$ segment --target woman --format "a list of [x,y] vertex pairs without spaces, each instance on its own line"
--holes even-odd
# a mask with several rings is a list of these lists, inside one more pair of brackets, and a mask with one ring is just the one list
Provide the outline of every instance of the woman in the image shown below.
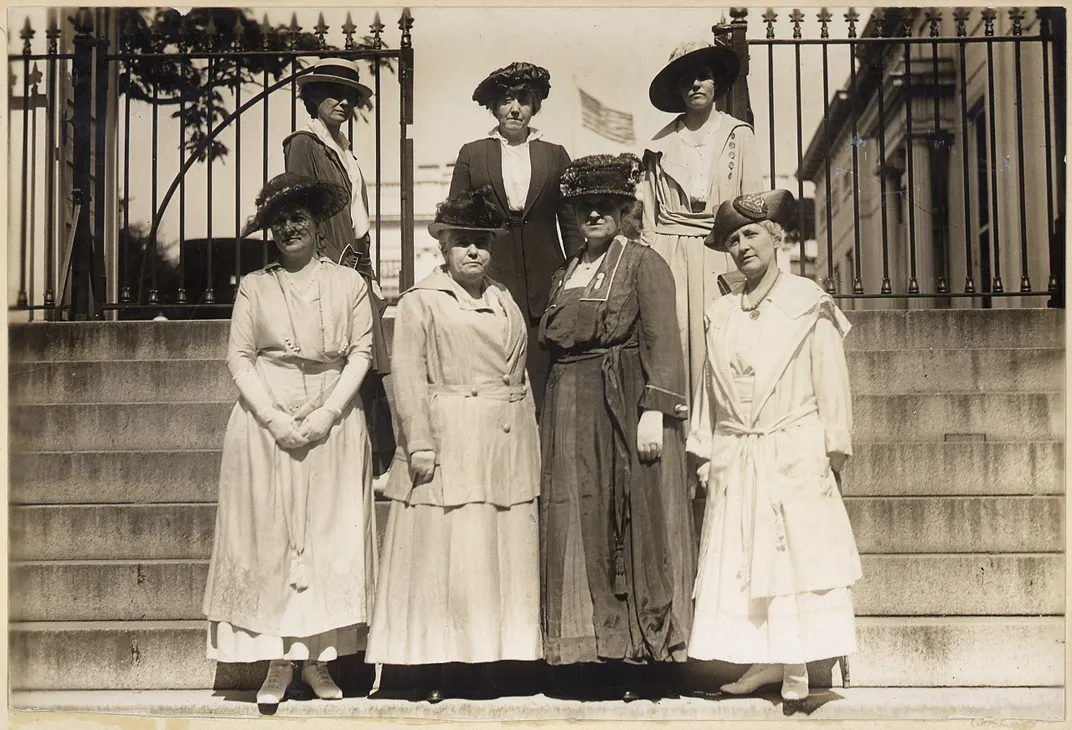
[[786,220],[794,198],[784,189],[742,196],[719,206],[707,244],[730,255],[745,279],[743,286],[716,301],[708,310],[707,365],[687,447],[702,463],[699,477],[709,491],[702,533],[694,622],[688,653],[692,658],[753,664],[741,679],[721,688],[731,694],[747,694],[765,685],[780,682],[783,699],[800,700],[808,696],[807,662],[850,654],[856,649],[851,587],[861,576],[860,560],[840,491],[840,473],[851,454],[851,398],[842,340],[851,326],[829,296],[810,280],[781,272],[775,259],[786,235],[778,221]]
[[369,104],[373,92],[360,82],[359,68],[356,62],[329,57],[314,64],[311,72],[297,78],[301,98],[310,117],[308,125],[288,136],[283,142],[286,171],[343,186],[348,194],[348,204],[322,224],[317,253],[337,263],[356,269],[367,282],[373,313],[373,344],[371,369],[360,392],[373,445],[373,473],[377,477],[386,471],[392,459],[395,446],[390,412],[382,379],[391,371],[382,319],[386,306],[378,285],[370,256],[370,222],[366,184],[360,167],[341,126],[351,118],[355,109]]
[[426,666],[423,692],[430,703],[443,699],[442,664],[538,660],[542,655],[539,625],[537,497],[539,493],[539,447],[532,393],[525,375],[527,338],[525,318],[505,287],[488,277],[493,239],[502,234],[504,221],[485,190],[463,192],[442,202],[428,232],[439,240],[445,264],[401,296],[396,319],[393,350],[397,365],[393,381],[401,444],[385,490],[391,502],[383,554],[383,565],[367,656],[368,662]]
[[[620,234],[622,213],[635,203],[635,186],[640,177],[639,158],[626,154],[586,156],[570,164],[562,176],[561,195],[575,204],[586,244],[553,278],[548,308],[540,324],[540,343],[550,350],[552,365],[541,422],[543,472],[541,507],[541,531],[544,651],[547,662],[556,665],[605,661],[684,662],[691,621],[691,595],[696,556],[691,512],[688,505],[684,444],[687,415],[684,374],[673,309],[673,276],[656,252]],[[625,677],[623,699],[635,699],[636,675]]]
[[372,314],[365,282],[355,271],[315,256],[318,226],[347,204],[348,195],[342,187],[286,172],[268,182],[257,198],[257,211],[243,235],[268,227],[279,252],[278,262],[241,279],[232,316],[227,363],[240,394],[227,425],[223,448],[215,537],[203,608],[209,619],[208,656],[222,662],[272,661],[256,699],[262,706],[280,703],[293,672],[291,661],[305,660],[301,678],[324,700],[343,696],[329,675],[324,662],[359,651],[365,643],[375,581],[376,553],[369,438],[360,401],[354,399],[370,365]]
[[724,201],[762,188],[755,141],[751,126],[713,108],[715,100],[730,90],[739,73],[740,61],[723,35],[717,37],[712,45],[689,43],[674,50],[666,67],[654,78],[649,89],[650,102],[658,109],[679,115],[657,133],[644,151],[644,177],[640,197],[644,205],[643,240],[665,258],[675,278],[677,320],[686,368],[688,404],[694,401],[704,360],[703,316],[706,308],[719,294],[717,275],[734,270],[727,255],[705,248],[703,242],[711,229],[715,209]]
[[506,231],[496,242],[490,275],[506,287],[525,314],[528,338],[527,368],[537,408],[541,405],[549,364],[547,355],[536,343],[539,320],[545,309],[552,274],[562,265],[565,256],[572,256],[583,242],[576,221],[559,199],[559,179],[570,158],[563,147],[543,140],[540,131],[529,126],[550,91],[549,74],[544,68],[527,63],[517,62],[495,71],[480,83],[473,94],[473,100],[485,107],[496,117],[497,125],[486,137],[466,144],[460,150],[453,174],[450,190],[452,196],[471,189],[488,186],[494,190],[493,204],[507,218]]

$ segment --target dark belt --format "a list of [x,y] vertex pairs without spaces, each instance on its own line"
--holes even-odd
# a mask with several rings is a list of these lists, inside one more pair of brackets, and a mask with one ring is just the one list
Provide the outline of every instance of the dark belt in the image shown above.
[[621,357],[623,352],[634,352],[640,347],[636,339],[629,342],[607,348],[596,348],[580,352],[565,351],[554,356],[554,363],[572,363],[600,358],[604,389],[604,398],[614,431],[612,454],[611,503],[612,513],[612,543],[611,548],[613,572],[612,579],[613,593],[619,597],[625,597],[628,593],[626,582],[624,543],[626,526],[630,513],[629,479],[632,469],[632,461],[627,430],[627,406],[624,390],[624,376]]

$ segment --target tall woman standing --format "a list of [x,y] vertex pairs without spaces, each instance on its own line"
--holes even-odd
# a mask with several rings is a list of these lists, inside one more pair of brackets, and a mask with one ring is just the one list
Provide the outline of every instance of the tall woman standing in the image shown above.
[[[540,341],[551,352],[552,366],[540,427],[543,469],[541,492],[541,570],[545,659],[551,665],[567,665],[600,662],[665,665],[685,660],[691,617],[695,553],[693,523],[687,495],[684,441],[687,416],[684,374],[673,309],[673,276],[658,254],[621,233],[622,212],[633,209],[640,161],[632,154],[596,155],[575,160],[562,175],[562,195],[575,205],[585,239],[584,247],[553,278],[549,305],[540,325]],[[637,673],[626,672],[618,687],[624,700],[635,699],[642,679]],[[571,684],[586,684],[582,676]]]
[[467,190],[491,186],[495,206],[506,218],[507,232],[496,240],[489,276],[505,286],[525,315],[528,338],[527,368],[538,411],[541,405],[549,366],[548,356],[537,344],[538,323],[545,309],[552,275],[583,244],[579,229],[570,209],[560,202],[559,179],[570,158],[562,146],[543,140],[541,132],[530,125],[550,91],[550,75],[545,69],[529,63],[515,62],[488,75],[475,90],[472,99],[495,115],[496,125],[484,138],[465,144],[460,150],[450,186],[451,197]]
[[696,587],[695,619],[689,649],[689,657],[752,665],[738,681],[723,686],[724,693],[747,694],[769,684],[780,684],[784,700],[804,700],[810,690],[806,662],[852,654],[856,647],[851,587],[861,576],[860,559],[840,491],[840,473],[851,454],[852,417],[848,372],[842,341],[851,326],[829,295],[811,280],[781,272],[776,261],[793,196],[785,190],[741,196],[718,207],[708,245],[730,255],[746,281],[708,308],[707,364],[688,442],[688,450],[703,462],[699,476],[708,490]]
[[323,700],[342,697],[324,662],[363,650],[373,605],[376,553],[369,440],[360,399],[354,399],[370,365],[372,316],[366,284],[356,272],[315,255],[318,226],[347,204],[348,196],[342,187],[285,172],[268,182],[257,198],[257,212],[244,233],[269,228],[279,253],[279,262],[241,278],[232,317],[226,362],[241,395],[230,416],[224,438],[214,545],[203,606],[209,620],[208,657],[223,662],[272,662],[256,700],[263,705],[277,705],[293,675],[292,660],[305,660],[302,677]]
[[704,360],[703,314],[711,301],[719,296],[717,276],[735,268],[726,254],[708,249],[702,243],[711,230],[715,211],[722,202],[763,188],[753,132],[747,123],[715,109],[715,101],[730,90],[739,73],[740,61],[724,36],[718,36],[713,44],[687,43],[674,50],[667,65],[656,75],[649,88],[649,100],[657,109],[679,115],[655,135],[644,151],[644,177],[639,196],[644,205],[643,240],[665,259],[673,272],[676,288],[676,312],[686,370],[688,402],[694,401]]
[[360,392],[373,446],[373,473],[378,476],[386,471],[393,457],[395,445],[390,413],[383,381],[390,371],[389,355],[382,319],[386,306],[378,285],[370,254],[370,221],[366,183],[361,169],[342,128],[358,108],[367,104],[373,91],[361,82],[357,62],[328,57],[315,63],[311,72],[299,77],[300,96],[310,119],[309,123],[283,140],[286,171],[339,185],[347,191],[348,204],[321,224],[316,253],[336,263],[355,269],[367,282],[373,315],[372,361],[370,371]]

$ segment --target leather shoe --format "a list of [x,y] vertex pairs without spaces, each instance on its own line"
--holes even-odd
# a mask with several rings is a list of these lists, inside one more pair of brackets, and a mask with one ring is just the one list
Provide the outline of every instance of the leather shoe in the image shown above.
[[745,695],[753,693],[763,686],[774,684],[783,679],[783,669],[781,664],[753,664],[738,681],[721,686],[721,690],[726,693],[736,695]]
[[302,670],[302,681],[309,685],[318,698],[326,700],[335,700],[342,699],[343,693],[331,677],[325,663],[318,661],[311,661],[306,663]]
[[284,699],[286,691],[293,678],[293,664],[288,660],[271,660],[266,678],[257,693],[256,701],[260,705],[277,705]]
[[443,693],[438,689],[431,689],[427,694],[425,698],[428,703],[432,704],[436,704],[443,701],[444,697]]

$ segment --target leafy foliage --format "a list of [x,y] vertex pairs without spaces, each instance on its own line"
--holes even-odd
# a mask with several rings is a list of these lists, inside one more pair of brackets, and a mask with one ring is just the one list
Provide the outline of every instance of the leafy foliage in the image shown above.
[[[120,65],[119,89],[132,99],[162,107],[179,107],[170,115],[184,123],[187,152],[199,161],[225,156],[229,149],[218,139],[209,141],[212,129],[233,111],[227,108],[224,91],[233,92],[237,84],[261,85],[266,77],[273,83],[306,65],[302,59],[282,54],[287,51],[340,50],[335,46],[323,44],[317,33],[302,31],[293,20],[291,25],[272,25],[252,19],[245,10],[234,8],[192,8],[184,15],[174,8],[158,9],[129,7],[117,9],[122,51],[132,55]],[[371,36],[353,38],[355,50],[371,49],[375,44]],[[235,51],[209,59],[191,59],[187,54]],[[390,62],[382,59],[381,68],[394,72]],[[154,53],[170,54],[164,58],[143,56]],[[361,112],[372,110],[370,99]],[[256,55],[239,55],[243,51],[254,51]],[[371,71],[376,61],[367,60]]]

